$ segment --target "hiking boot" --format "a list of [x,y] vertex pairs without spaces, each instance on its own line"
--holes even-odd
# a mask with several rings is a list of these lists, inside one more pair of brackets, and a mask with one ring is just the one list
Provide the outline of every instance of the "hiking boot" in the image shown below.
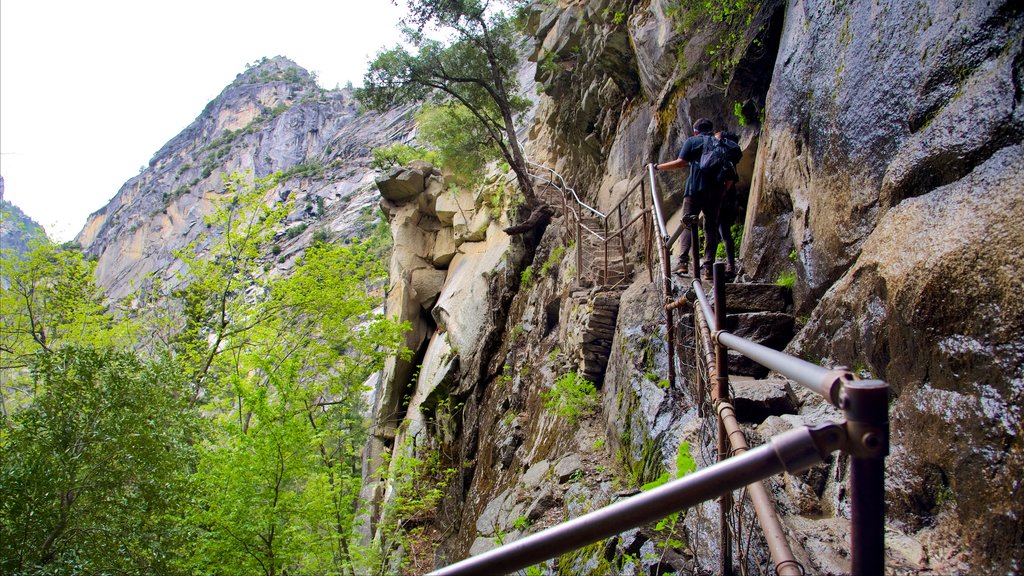
[[735,265],[727,263],[725,267],[725,273],[726,281],[732,281],[736,278]]
[[682,275],[689,275],[688,263],[685,261],[680,261],[676,266],[673,271],[675,274]]
[[702,275],[704,280],[713,280],[713,271],[711,265],[704,265]]

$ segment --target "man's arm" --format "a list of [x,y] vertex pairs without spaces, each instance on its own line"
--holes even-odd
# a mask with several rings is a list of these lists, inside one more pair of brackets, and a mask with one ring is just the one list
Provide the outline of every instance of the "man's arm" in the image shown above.
[[676,170],[684,168],[688,166],[688,162],[681,158],[677,158],[677,159],[667,162],[659,164],[655,164],[655,170],[662,171],[669,171]]

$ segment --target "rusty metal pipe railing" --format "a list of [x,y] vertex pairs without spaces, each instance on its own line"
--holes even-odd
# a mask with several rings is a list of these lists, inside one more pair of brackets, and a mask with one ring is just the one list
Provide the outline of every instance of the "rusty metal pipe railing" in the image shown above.
[[[759,481],[746,486],[746,494],[754,508],[756,518],[764,535],[770,556],[775,565],[775,573],[779,576],[803,576],[802,566],[796,559],[777,515],[771,498],[763,483]],[[747,452],[749,448],[745,436],[738,423],[733,404],[723,401],[717,404],[717,413],[727,432],[727,436],[732,447],[731,454],[735,456]]]
[[[733,572],[731,534],[729,529],[728,520],[732,505],[732,493],[723,495],[720,499],[720,558],[719,575],[730,576]],[[728,384],[728,350],[719,342],[715,342],[714,384],[715,395],[718,400],[724,401],[729,397]],[[724,326],[726,322],[724,271],[724,265],[715,265],[713,291],[715,298],[714,313],[715,326]],[[723,419],[718,418],[718,457],[720,461],[729,457],[730,433]],[[699,275],[695,267],[695,278]],[[696,235],[692,238],[696,244]]]
[[598,510],[500,547],[429,573],[434,576],[464,576],[484,574],[507,574],[599,541],[629,529],[649,523],[781,472],[798,473],[822,461],[829,453],[837,448],[838,434],[823,427],[815,428],[802,427],[791,430],[772,438],[768,443],[743,454]]
[[840,391],[844,385],[855,380],[851,372],[840,368],[834,369],[825,368],[721,330],[717,330],[714,335],[715,339],[730,349],[737,351],[758,363],[817,393],[837,407],[841,407]]
[[654,209],[654,217],[655,223],[658,228],[662,238],[668,238],[669,236],[665,224],[666,220],[664,216],[664,211],[661,204],[660,196],[657,192],[657,182],[653,163],[648,165],[648,175],[651,182],[651,193]]
[[[718,329],[713,336],[715,342],[737,351],[766,367],[817,393],[834,405],[842,409],[846,418],[846,435],[842,449],[851,455],[850,493],[851,497],[851,573],[856,576],[879,574],[884,571],[884,461],[889,449],[888,408],[888,384],[878,380],[858,381],[851,372],[841,367],[828,369],[755,343]],[[695,280],[695,291],[702,310],[708,309],[706,295]]]

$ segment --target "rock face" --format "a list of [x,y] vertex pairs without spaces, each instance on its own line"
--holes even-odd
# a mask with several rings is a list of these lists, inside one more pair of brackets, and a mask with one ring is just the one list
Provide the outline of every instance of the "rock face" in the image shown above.
[[370,162],[372,148],[411,138],[413,127],[408,107],[381,115],[359,112],[350,90],[323,91],[306,71],[286,58],[265,59],[238,76],[222,93],[209,103],[196,120],[155,154],[146,169],[124,184],[108,205],[92,215],[76,239],[90,255],[97,258],[97,281],[114,300],[126,296],[143,276],[154,271],[172,283],[176,260],[173,253],[206,232],[203,217],[211,211],[212,203],[222,189],[222,177],[234,171],[249,171],[258,178],[281,171],[287,178],[271,192],[268,201],[293,201],[293,209],[277,239],[279,250],[276,266],[284,272],[317,230],[339,236],[359,235],[375,222],[374,206],[377,196]]
[[43,227],[27,216],[18,207],[3,199],[3,179],[0,175],[0,250],[9,251],[15,255],[24,254],[29,248],[29,242],[35,238],[45,238],[45,232]]
[[[697,117],[738,128],[743,149],[740,192],[747,197],[741,270],[747,279],[771,283],[784,274],[796,274],[793,300],[763,292],[752,334],[767,324],[799,330],[790,351],[889,381],[894,397],[887,500],[893,531],[893,564],[944,573],[1019,570],[1022,544],[1020,405],[1022,373],[1021,244],[1020,221],[1024,220],[1021,110],[1024,19],[1016,3],[917,3],[857,0],[843,3],[763,2],[755,13],[724,21],[665,0],[627,6],[600,1],[534,5],[528,19],[541,97],[530,133],[529,154],[556,167],[598,210],[610,209],[636,181],[647,161],[671,159]],[[646,381],[638,372],[664,373],[664,349],[651,343],[649,365],[637,351],[645,319],[658,324],[636,285],[623,295],[614,339],[630,352],[613,347],[603,386],[603,418],[638,480],[669,466],[686,416],[663,408],[657,379]],[[849,514],[844,488],[846,460],[838,459],[816,477],[792,478],[787,524],[796,531],[823,529],[820,538],[806,540],[809,566],[844,572],[842,523]],[[779,389],[776,408],[749,417],[765,423],[815,421],[831,414],[806,393]],[[528,330],[558,307],[539,284],[517,297],[509,314]],[[546,461],[557,461],[560,448],[536,439],[537,427],[525,430],[510,467],[533,468],[540,443]],[[476,474],[465,497],[484,502],[513,487],[515,480]],[[487,429],[487,414],[469,442],[481,449],[502,444],[504,428]],[[537,378],[515,377],[515,383],[532,420],[545,418],[530,410]],[[546,339],[568,328],[548,323],[546,336],[523,345],[537,357],[544,354]],[[521,366],[510,325],[503,346],[514,375]],[[446,550],[469,552],[472,541],[456,535]],[[683,185],[678,175],[662,175],[665,195]],[[561,309],[573,308],[571,289],[560,297]],[[483,398],[500,402],[504,396],[489,387]],[[801,321],[779,314],[793,305]],[[543,375],[557,376],[558,366],[541,366]],[[668,197],[666,208],[676,210],[679,199]],[[821,521],[800,514],[826,514]]]
[[743,260],[753,274],[769,278],[790,267],[787,254],[794,254],[797,277],[796,306],[812,315],[792,349],[804,357],[823,358],[862,369],[891,383],[896,398],[892,408],[893,456],[889,459],[888,502],[891,518],[914,528],[936,525],[959,536],[971,561],[997,572],[1019,569],[1024,508],[1019,479],[1023,473],[1020,405],[1024,391],[1024,312],[1020,296],[1024,281],[1021,222],[1024,215],[1022,77],[1024,21],[1016,4],[853,2],[842,8],[801,2],[789,8],[768,100],[748,215]]

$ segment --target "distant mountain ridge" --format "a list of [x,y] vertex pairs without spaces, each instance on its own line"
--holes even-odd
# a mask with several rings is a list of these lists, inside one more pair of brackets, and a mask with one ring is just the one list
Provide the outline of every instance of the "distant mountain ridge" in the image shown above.
[[287,177],[276,190],[278,201],[295,199],[294,208],[279,236],[278,268],[286,268],[316,230],[342,236],[358,235],[377,218],[371,207],[378,201],[371,164],[373,148],[412,138],[414,128],[410,108],[399,108],[384,114],[361,112],[348,89],[321,90],[312,74],[285,57],[265,58],[243,72],[203,109],[197,119],[156,152],[143,172],[127,181],[107,205],[91,215],[76,239],[90,256],[97,258],[97,282],[115,299],[130,294],[133,282],[154,271],[170,280],[177,263],[172,251],[195,239],[206,227],[199,225],[222,188],[222,177],[235,171],[248,171],[258,178],[280,171]]
[[24,254],[28,249],[29,242],[34,238],[41,238],[46,236],[45,231],[42,226],[26,215],[19,207],[4,199],[4,179],[0,175],[0,250],[13,250],[15,254]]

